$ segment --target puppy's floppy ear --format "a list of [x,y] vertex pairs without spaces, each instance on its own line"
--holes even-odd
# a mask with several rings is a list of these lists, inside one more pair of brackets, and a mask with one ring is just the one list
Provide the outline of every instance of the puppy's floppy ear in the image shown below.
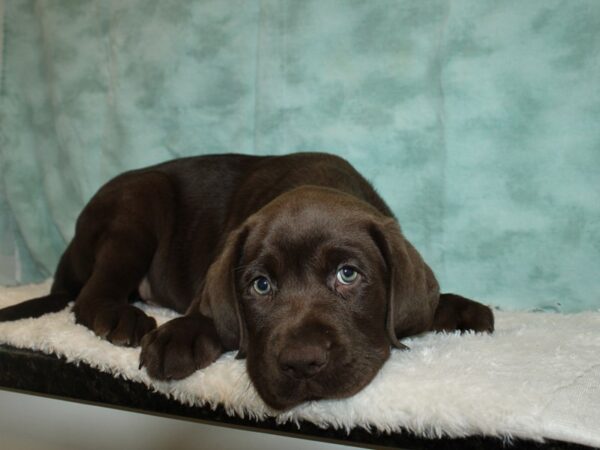
[[382,223],[374,224],[371,229],[371,235],[383,255],[387,268],[387,312],[386,325],[387,333],[391,343],[397,348],[405,349],[408,348],[399,342],[402,338],[431,330],[435,311],[439,300],[439,286],[432,271],[416,250],[404,237],[397,222],[393,219],[387,219]]
[[243,226],[229,234],[221,253],[210,266],[206,275],[205,282],[196,298],[187,313],[199,312],[203,315],[212,319],[222,344],[227,350],[238,349],[237,359],[245,358],[246,348],[246,328],[239,305],[235,277],[235,270],[241,258],[243,249],[249,230],[248,226]]

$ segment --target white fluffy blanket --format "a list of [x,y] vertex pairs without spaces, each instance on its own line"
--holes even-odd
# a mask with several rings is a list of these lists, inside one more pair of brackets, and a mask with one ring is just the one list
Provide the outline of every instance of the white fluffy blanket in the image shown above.
[[[222,404],[231,414],[258,419],[275,415],[280,422],[306,420],[323,427],[350,428],[358,426],[387,431],[407,430],[429,437],[449,436],[456,437],[479,434],[509,438],[520,437],[538,440],[549,438],[600,447],[600,311],[566,315],[548,313],[496,312],[497,331],[492,335],[427,334],[407,341],[411,351],[395,351],[371,384],[351,399],[308,402],[280,415],[265,406],[249,382],[243,361],[234,360],[234,353],[226,354],[206,369],[178,382],[156,382],[149,379],[144,370],[138,370],[139,349],[117,347],[97,337],[87,329],[74,323],[74,318],[69,309],[38,318],[0,324],[0,342],[64,356],[70,362],[84,362],[100,370],[143,383],[150,388],[187,404]],[[0,307],[47,293],[47,284],[0,289]],[[143,307],[161,323],[175,316],[168,310]]]

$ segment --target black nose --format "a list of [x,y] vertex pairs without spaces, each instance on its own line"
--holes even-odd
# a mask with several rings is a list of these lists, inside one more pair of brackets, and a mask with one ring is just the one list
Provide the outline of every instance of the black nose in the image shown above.
[[281,371],[287,375],[295,378],[302,379],[310,378],[320,372],[327,364],[329,356],[326,347],[314,345],[306,345],[302,346],[285,348],[279,356],[278,360]]

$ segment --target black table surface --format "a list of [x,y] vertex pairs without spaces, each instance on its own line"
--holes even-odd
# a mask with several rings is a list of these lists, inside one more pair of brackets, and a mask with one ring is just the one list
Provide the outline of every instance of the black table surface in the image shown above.
[[260,421],[228,415],[223,408],[187,406],[150,390],[143,384],[113,376],[81,363],[77,365],[69,363],[57,356],[29,350],[0,345],[0,387],[32,394],[40,394],[67,400],[84,402],[189,420],[196,420],[214,425],[233,426],[254,431],[260,431],[333,442],[370,448],[395,447],[410,449],[499,449],[512,448],[535,449],[589,449],[590,447],[559,441],[547,441],[543,443],[525,440],[514,440],[510,444],[499,438],[481,436],[473,436],[457,439],[452,438],[428,439],[417,436],[409,432],[387,434],[368,431],[360,427],[350,430],[322,429],[309,422],[277,424],[273,418]]

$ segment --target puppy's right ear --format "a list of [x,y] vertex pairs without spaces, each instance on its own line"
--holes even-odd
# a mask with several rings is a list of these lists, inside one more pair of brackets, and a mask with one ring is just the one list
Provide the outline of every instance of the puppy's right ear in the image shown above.
[[203,315],[212,319],[219,337],[224,348],[228,350],[238,349],[237,359],[245,357],[246,349],[246,327],[240,310],[235,281],[235,270],[241,258],[245,242],[249,232],[248,225],[243,225],[229,235],[219,255],[208,269],[204,283],[198,295],[188,310],[188,315],[199,312]]

